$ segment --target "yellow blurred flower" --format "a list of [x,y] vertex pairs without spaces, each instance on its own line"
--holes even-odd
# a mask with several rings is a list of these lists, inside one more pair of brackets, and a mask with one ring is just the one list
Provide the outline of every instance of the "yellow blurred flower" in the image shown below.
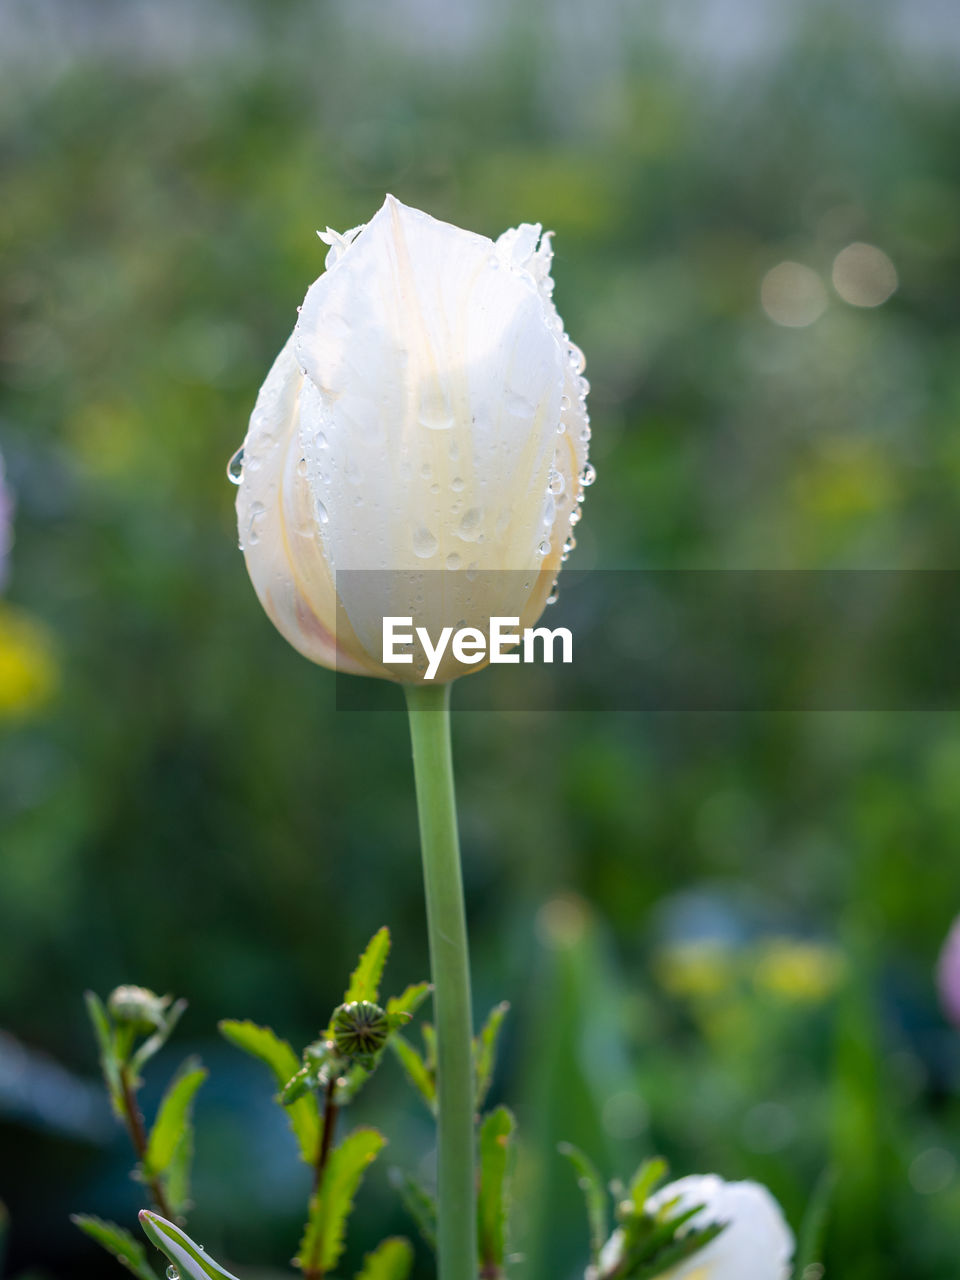
[[669,945],[661,950],[655,960],[655,971],[661,985],[670,995],[687,998],[720,995],[736,981],[738,975],[735,957],[730,948],[714,940]]
[[763,944],[758,951],[753,976],[757,987],[791,1001],[802,1003],[819,1003],[833,994],[842,978],[844,966],[842,955],[837,948],[824,943],[800,941],[784,937],[773,939]]
[[47,703],[57,688],[59,681],[59,669],[50,632],[40,621],[23,611],[5,604],[0,607],[0,718],[14,718],[32,713]]

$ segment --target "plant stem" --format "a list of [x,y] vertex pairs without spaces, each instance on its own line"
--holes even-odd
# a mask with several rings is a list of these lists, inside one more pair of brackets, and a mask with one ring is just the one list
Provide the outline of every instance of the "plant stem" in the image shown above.
[[128,1068],[125,1064],[121,1069],[121,1087],[127,1129],[156,1209],[160,1215],[173,1222],[178,1221],[167,1199],[163,1183],[159,1177],[150,1177],[146,1175],[148,1142],[146,1133]]
[[412,743],[422,854],[437,1037],[438,1145],[438,1280],[475,1280],[477,1273],[476,1195],[474,1159],[474,1085],[471,996],[468,949],[456,815],[450,735],[449,685],[406,685],[406,693]]
[[[333,1074],[327,1083],[324,1095],[324,1100],[321,1135],[314,1167],[311,1204],[311,1213],[314,1198],[322,1194],[323,1177],[331,1149],[337,1120],[338,1108],[335,1099],[337,1076]],[[318,1262],[310,1261],[303,1271],[304,1280],[322,1280],[324,1273],[323,1267]]]

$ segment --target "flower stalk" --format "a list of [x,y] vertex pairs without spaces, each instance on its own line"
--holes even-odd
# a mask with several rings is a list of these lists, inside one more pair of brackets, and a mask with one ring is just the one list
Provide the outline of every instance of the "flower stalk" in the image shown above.
[[450,685],[405,686],[412,744],[424,877],[437,1039],[438,1163],[438,1272],[440,1280],[475,1280],[477,1264],[476,1194],[474,1160],[474,1077],[470,972],[454,790],[449,711]]

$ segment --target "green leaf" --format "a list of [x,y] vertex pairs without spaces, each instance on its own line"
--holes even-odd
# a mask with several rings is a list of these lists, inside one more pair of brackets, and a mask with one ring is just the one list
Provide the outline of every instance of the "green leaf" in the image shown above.
[[150,1241],[165,1254],[184,1280],[238,1280],[232,1274],[222,1267],[190,1238],[183,1230],[154,1212],[142,1210],[139,1215],[141,1226]]
[[419,1093],[433,1114],[436,1108],[436,1084],[433,1074],[429,1069],[418,1051],[402,1035],[396,1034],[390,1037],[388,1044],[399,1060],[410,1082]]
[[386,1143],[384,1136],[372,1128],[358,1128],[351,1133],[330,1154],[320,1187],[311,1199],[310,1214],[297,1258],[298,1263],[306,1273],[320,1268],[326,1272],[334,1268],[343,1250],[346,1223],[364,1172]]
[[[301,1069],[300,1060],[290,1045],[275,1034],[272,1029],[259,1026],[250,1021],[224,1020],[219,1023],[220,1032],[229,1042],[267,1065],[273,1073],[279,1090],[283,1089]],[[316,1158],[321,1125],[316,1099],[312,1094],[307,1094],[294,1102],[286,1109],[290,1123],[300,1145],[302,1158],[311,1165]]]
[[379,987],[384,967],[390,948],[390,932],[384,925],[373,937],[360,957],[358,964],[352,975],[342,1003],[346,1004],[356,1001],[369,1001],[374,1003],[378,1001]]
[[71,1215],[71,1221],[82,1231],[112,1255],[129,1271],[140,1280],[157,1280],[157,1276],[148,1262],[145,1249],[129,1232],[114,1223],[89,1215]]
[[179,1147],[191,1128],[191,1108],[197,1091],[209,1074],[196,1058],[191,1058],[184,1063],[168,1088],[161,1102],[156,1119],[149,1136],[145,1164],[149,1176],[160,1175],[167,1171],[177,1154]]
[[372,1253],[366,1255],[362,1269],[357,1276],[357,1280],[406,1280],[413,1264],[413,1249],[407,1240],[399,1237],[385,1239]]
[[188,1002],[184,999],[178,999],[166,1013],[163,1024],[147,1038],[131,1059],[131,1066],[135,1074],[139,1074],[146,1062],[158,1052],[167,1041],[188,1006]]
[[486,1115],[481,1125],[479,1140],[479,1158],[480,1180],[477,1209],[479,1250],[483,1274],[491,1276],[502,1273],[505,1248],[509,1169],[516,1123],[512,1113],[503,1105]]
[[483,1028],[474,1041],[475,1095],[475,1106],[479,1110],[482,1106],[490,1087],[494,1072],[497,1041],[506,1015],[510,1007],[508,1002],[502,1002],[491,1011]]
[[823,1171],[816,1184],[805,1212],[798,1236],[798,1245],[795,1263],[795,1275],[802,1278],[806,1269],[821,1261],[822,1248],[836,1182],[835,1171],[829,1168]]
[[576,1173],[578,1184],[585,1197],[590,1236],[591,1261],[596,1264],[609,1232],[608,1209],[608,1198],[600,1175],[596,1167],[586,1154],[571,1144],[562,1142],[558,1149],[572,1164]]
[[645,1209],[646,1202],[655,1189],[668,1174],[668,1164],[661,1158],[657,1157],[646,1161],[640,1166],[631,1182],[629,1193],[636,1213],[643,1214]]
[[118,1118],[124,1120],[125,1108],[120,1070],[120,1064],[116,1051],[112,1026],[106,1009],[99,997],[93,991],[86,991],[85,996],[86,1007],[98,1044],[100,1065],[113,1109]]
[[631,1266],[628,1261],[622,1274],[630,1277],[630,1280],[662,1280],[681,1263],[692,1257],[718,1236],[725,1228],[725,1224],[715,1224],[701,1230],[691,1231],[686,1235],[657,1250],[655,1256],[648,1262],[644,1261],[639,1267]]
[[435,1199],[413,1176],[398,1169],[392,1169],[391,1174],[391,1181],[398,1193],[404,1206],[416,1224],[424,1240],[430,1248],[436,1250],[437,1218],[437,1208]]
[[427,982],[409,985],[399,996],[388,998],[386,1009],[387,1015],[406,1014],[412,1017],[431,993],[433,987]]

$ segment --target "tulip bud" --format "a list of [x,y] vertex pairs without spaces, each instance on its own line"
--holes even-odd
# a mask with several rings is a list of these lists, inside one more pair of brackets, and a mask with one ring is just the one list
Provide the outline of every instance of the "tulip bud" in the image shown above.
[[[647,1201],[647,1210],[652,1213],[673,1201],[673,1214],[703,1206],[688,1222],[688,1230],[719,1222],[725,1224],[724,1231],[669,1275],[672,1280],[789,1280],[795,1241],[778,1204],[766,1188],[755,1182],[728,1183],[714,1175],[687,1177],[665,1186]],[[616,1232],[606,1248],[615,1246]],[[601,1270],[608,1259],[601,1259]]]
[[[486,634],[491,617],[517,617],[525,628],[539,617],[572,544],[584,487],[594,479],[586,457],[589,434],[582,352],[570,343],[552,301],[550,237],[530,223],[506,232],[496,242],[429,217],[389,197],[368,225],[340,235],[327,231],[327,269],[308,290],[295,328],[261,388],[242,450],[231,463],[231,478],[238,482],[237,521],[248,570],[264,609],[281,632],[305,657],[338,670],[420,682],[423,666],[384,666],[381,621],[385,615],[421,617],[431,628],[475,626]],[[436,678],[449,679],[463,670],[445,662]]]

